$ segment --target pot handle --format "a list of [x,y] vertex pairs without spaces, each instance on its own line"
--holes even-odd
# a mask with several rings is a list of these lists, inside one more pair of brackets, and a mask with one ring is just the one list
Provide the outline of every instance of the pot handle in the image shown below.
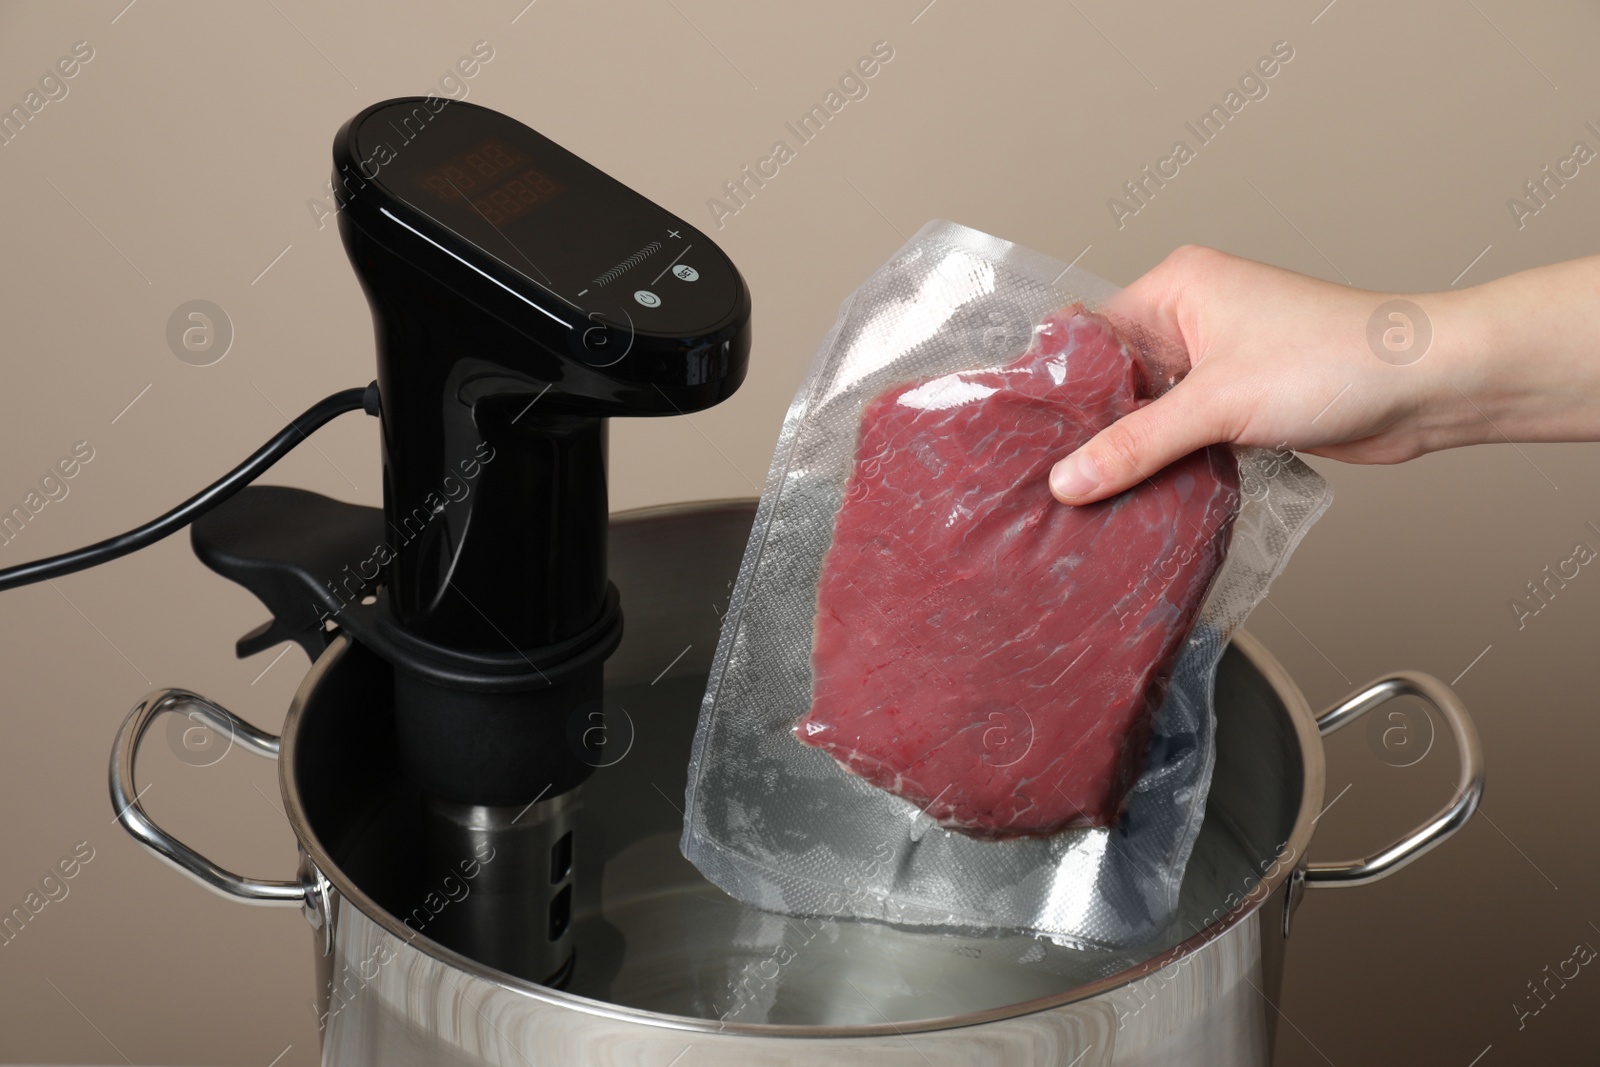
[[275,759],[279,751],[279,737],[260,730],[204,697],[182,689],[162,689],[151,693],[130,711],[118,733],[110,760],[110,793],[118,821],[135,839],[159,857],[220,895],[255,905],[276,906],[302,906],[308,903],[308,887],[300,881],[269,881],[244,878],[219,867],[156,825],[142,809],[134,777],[135,758],[148,728],[162,713],[179,712],[201,719],[254,754]]
[[1421,672],[1399,671],[1381,678],[1316,717],[1319,733],[1325,737],[1391,700],[1406,695],[1418,697],[1443,716],[1457,747],[1460,765],[1456,796],[1430,820],[1378,853],[1353,861],[1306,864],[1304,881],[1308,889],[1364,885],[1386,877],[1453,835],[1469,820],[1479,804],[1484,788],[1483,756],[1477,731],[1458,696],[1440,680]]

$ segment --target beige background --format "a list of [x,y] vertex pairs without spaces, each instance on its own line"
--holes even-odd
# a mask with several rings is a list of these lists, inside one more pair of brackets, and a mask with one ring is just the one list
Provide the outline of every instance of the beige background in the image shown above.
[[[520,118],[703,228],[707,201],[879,39],[896,51],[869,88],[716,235],[753,288],[757,337],[748,383],[731,402],[696,417],[614,426],[613,506],[754,493],[785,407],[842,298],[929,217],[955,218],[1127,283],[1181,242],[1199,242],[1364,287],[1430,291],[1597,250],[1600,164],[1590,165],[1519,231],[1505,201],[1600,122],[1599,13],[1575,0],[1530,6],[1504,0],[1170,3],[734,3],[729,0],[511,0],[468,4],[101,0],[0,5],[0,103],[10,107],[79,39],[96,55],[0,156],[1,501],[7,508],[80,439],[96,457],[0,556],[0,566],[81,545],[140,523],[226,470],[314,399],[373,377],[370,318],[332,225],[320,232],[307,205],[327,177],[333,131],[368,102],[428,90],[479,39],[495,49],[468,97]],[[1382,470],[1321,464],[1339,497],[1251,624],[1319,707],[1387,668],[1422,668],[1457,684],[1483,731],[1491,775],[1485,815],[1424,861],[1380,885],[1311,897],[1297,917],[1281,1031],[1282,1064],[1577,1062],[1593,1054],[1600,976],[1583,971],[1519,1031],[1512,1005],[1581,941],[1600,945],[1594,836],[1600,579],[1586,570],[1519,633],[1508,601],[1581,538],[1600,547],[1600,447],[1482,447]],[[0,953],[0,1061],[299,1065],[316,1061],[307,929],[297,913],[246,909],[207,894],[139,851],[110,820],[104,764],[117,723],[155,685],[187,685],[275,728],[306,664],[298,651],[235,662],[231,642],[263,617],[252,597],[206,572],[179,537],[108,567],[0,596],[4,731],[0,733],[0,910],[10,910],[80,840],[96,851],[70,888]],[[212,768],[185,767],[157,744],[145,764],[150,810],[226,866],[287,877],[294,857],[269,764],[235,752]],[[1331,744],[1330,795],[1354,783],[1320,824],[1319,857],[1364,852],[1418,820],[1449,791],[1449,745],[1405,770],[1382,764],[1356,727]],[[1281,39],[1296,53],[1258,99],[1120,231],[1105,203]],[[350,415],[280,465],[270,479],[364,502],[379,502],[374,427]],[[169,312],[195,297],[221,304],[237,332],[227,358],[203,369],[178,361],[163,338]]]

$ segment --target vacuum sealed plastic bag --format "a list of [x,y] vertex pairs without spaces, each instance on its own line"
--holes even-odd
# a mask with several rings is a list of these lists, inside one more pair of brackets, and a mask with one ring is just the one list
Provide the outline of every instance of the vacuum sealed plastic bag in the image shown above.
[[1185,364],[1180,351],[1102,310],[1117,290],[1089,274],[960,225],[932,222],[849,299],[787,415],[716,653],[690,767],[683,852],[710,880],[743,902],[776,911],[967,928],[1022,929],[1085,948],[1129,947],[1161,935],[1174,917],[1182,875],[1200,825],[1213,759],[1212,680],[1224,646],[1331,497],[1325,482],[1295,458],[1219,445],[1193,453],[1112,500],[1072,509],[1048,493],[1049,467],[1099,429],[1169,388]]

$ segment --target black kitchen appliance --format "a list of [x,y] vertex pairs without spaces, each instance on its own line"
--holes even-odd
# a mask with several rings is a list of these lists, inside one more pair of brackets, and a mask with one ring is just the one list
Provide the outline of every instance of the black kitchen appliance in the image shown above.
[[382,514],[291,489],[250,489],[195,524],[194,550],[209,567],[251,589],[273,612],[273,623],[240,643],[241,656],[292,636],[315,657],[337,629],[347,632],[391,664],[401,768],[422,788],[430,837],[423,850],[443,870],[488,848],[511,857],[493,866],[495,891],[454,912],[435,936],[529,978],[559,982],[573,957],[569,941],[575,791],[604,757],[603,664],[622,636],[621,596],[607,578],[607,418],[692,413],[727,399],[743,380],[750,345],[749,294],[734,265],[703,233],[528,127],[487,108],[431,97],[374,104],[346,123],[333,142],[340,233],[371,305],[376,329],[384,482]]

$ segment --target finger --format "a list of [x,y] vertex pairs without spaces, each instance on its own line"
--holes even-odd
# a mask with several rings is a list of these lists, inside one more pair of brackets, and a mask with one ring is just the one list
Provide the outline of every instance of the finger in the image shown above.
[[1167,265],[1168,260],[1149,271],[1127,287],[1116,292],[1105,304],[1102,310],[1114,318],[1140,326],[1148,333],[1178,344],[1182,344],[1182,332],[1177,318],[1175,302],[1171,297],[1170,269]]
[[1100,501],[1135,485],[1172,462],[1204,446],[1228,439],[1228,434],[1202,398],[1206,396],[1187,380],[1157,399],[1103,429],[1081,447],[1055,464],[1049,478],[1052,493],[1064,503],[1079,505]]
[[1160,378],[1180,378],[1191,369],[1193,361],[1178,312],[1179,298],[1189,271],[1188,260],[1194,258],[1187,249],[1180,249],[1108,300],[1102,310],[1116,325],[1119,331],[1136,347],[1152,376]]
[[1198,279],[1215,272],[1218,262],[1226,258],[1225,254],[1199,246],[1187,245],[1176,248],[1160,262],[1110,299],[1104,309],[1108,313],[1139,325],[1149,332],[1181,346],[1186,341],[1178,310],[1182,294]]

